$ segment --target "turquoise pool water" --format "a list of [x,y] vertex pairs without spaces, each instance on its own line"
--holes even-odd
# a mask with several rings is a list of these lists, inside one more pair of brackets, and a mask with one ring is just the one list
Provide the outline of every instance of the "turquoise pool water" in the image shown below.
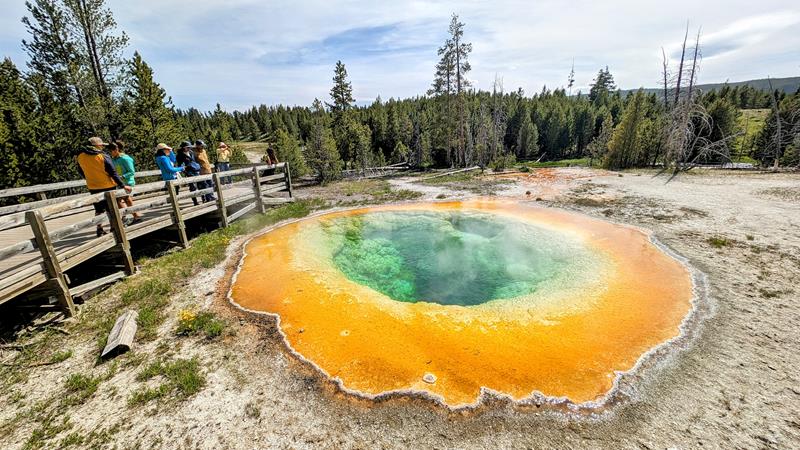
[[425,301],[448,305],[476,305],[489,301],[517,297],[533,293],[547,284],[567,285],[578,281],[592,271],[595,260],[581,240],[550,229],[499,215],[472,211],[440,212],[399,211],[395,212],[377,212],[334,219],[323,225],[324,235],[330,246],[333,263],[348,279],[376,290],[397,301],[408,302]]

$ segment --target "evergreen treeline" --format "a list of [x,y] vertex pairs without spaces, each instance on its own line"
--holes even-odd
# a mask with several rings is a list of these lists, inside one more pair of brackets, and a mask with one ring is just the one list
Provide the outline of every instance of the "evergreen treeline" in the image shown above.
[[[472,89],[469,80],[471,44],[465,41],[465,25],[453,14],[447,39],[439,49],[432,85],[427,94],[407,99],[377,99],[368,106],[356,106],[345,66],[341,61],[335,65],[329,104],[317,100],[309,107],[255,106],[245,111],[225,112],[219,104],[212,112],[176,109],[143,57],[137,51],[129,61],[121,57],[129,39],[117,27],[103,0],[35,0],[27,2],[29,15],[23,19],[31,38],[22,42],[30,60],[24,71],[7,58],[0,65],[0,187],[11,187],[78,178],[73,156],[92,134],[126,141],[140,169],[153,168],[152,150],[159,141],[175,144],[182,140],[203,138],[209,145],[212,155],[219,141],[261,141],[273,145],[280,160],[289,162],[295,175],[312,172],[323,182],[337,178],[343,169],[356,169],[402,162],[418,167],[488,166],[502,168],[521,160],[555,160],[587,157],[611,169],[658,164],[666,155],[664,134],[669,118],[667,95],[640,90],[626,95],[617,88],[609,68],[600,69],[588,92],[569,95],[565,89],[546,89],[529,96],[520,89],[507,93],[498,79],[491,92]],[[748,86],[724,87],[697,97],[709,117],[706,125],[692,128],[711,142],[737,134],[739,108],[770,108],[772,104],[783,105],[786,121],[797,123],[796,105],[800,95],[756,90]],[[769,151],[770,121],[752,157],[771,163],[777,154],[796,154],[797,144],[790,139]],[[570,93],[575,79],[572,71],[568,79]],[[245,160],[240,151],[234,157]]]

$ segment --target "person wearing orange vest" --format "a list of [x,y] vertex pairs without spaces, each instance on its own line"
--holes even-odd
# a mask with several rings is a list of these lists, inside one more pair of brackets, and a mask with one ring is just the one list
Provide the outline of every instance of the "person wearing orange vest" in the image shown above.
[[[103,151],[108,144],[98,137],[93,137],[89,139],[89,145],[82,150],[77,157],[78,167],[79,171],[84,178],[88,189],[91,194],[95,194],[103,192],[116,190],[118,188],[123,188],[127,194],[131,192],[132,188],[124,183],[117,172],[110,156]],[[94,203],[95,215],[103,214],[106,210],[106,203],[103,198],[98,202]],[[102,224],[97,224],[97,236],[101,236],[105,234]]]

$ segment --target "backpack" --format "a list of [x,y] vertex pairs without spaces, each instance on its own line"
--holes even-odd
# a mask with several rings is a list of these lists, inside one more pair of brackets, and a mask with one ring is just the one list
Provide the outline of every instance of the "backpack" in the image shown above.
[[183,155],[185,162],[184,164],[186,168],[186,172],[192,174],[196,174],[200,172],[201,166],[196,161],[194,152],[190,150],[190,151]]

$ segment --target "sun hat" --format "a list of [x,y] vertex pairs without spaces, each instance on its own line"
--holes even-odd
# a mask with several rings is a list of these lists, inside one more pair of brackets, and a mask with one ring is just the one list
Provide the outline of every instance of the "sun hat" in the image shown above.
[[226,143],[222,142],[221,141],[218,145],[218,148],[226,148],[229,146]]
[[90,137],[88,141],[90,145],[95,146],[104,146],[108,145],[107,143],[103,141],[104,140],[99,137],[94,136],[96,137]]
[[172,147],[171,147],[164,143],[159,143],[156,148],[158,150],[163,150],[167,149],[172,150]]
[[186,147],[192,147],[192,143],[189,141],[182,141],[180,145],[179,146],[180,149],[182,149]]
[[195,142],[195,146],[200,147],[206,147],[206,145],[204,141],[200,140],[196,140]]

